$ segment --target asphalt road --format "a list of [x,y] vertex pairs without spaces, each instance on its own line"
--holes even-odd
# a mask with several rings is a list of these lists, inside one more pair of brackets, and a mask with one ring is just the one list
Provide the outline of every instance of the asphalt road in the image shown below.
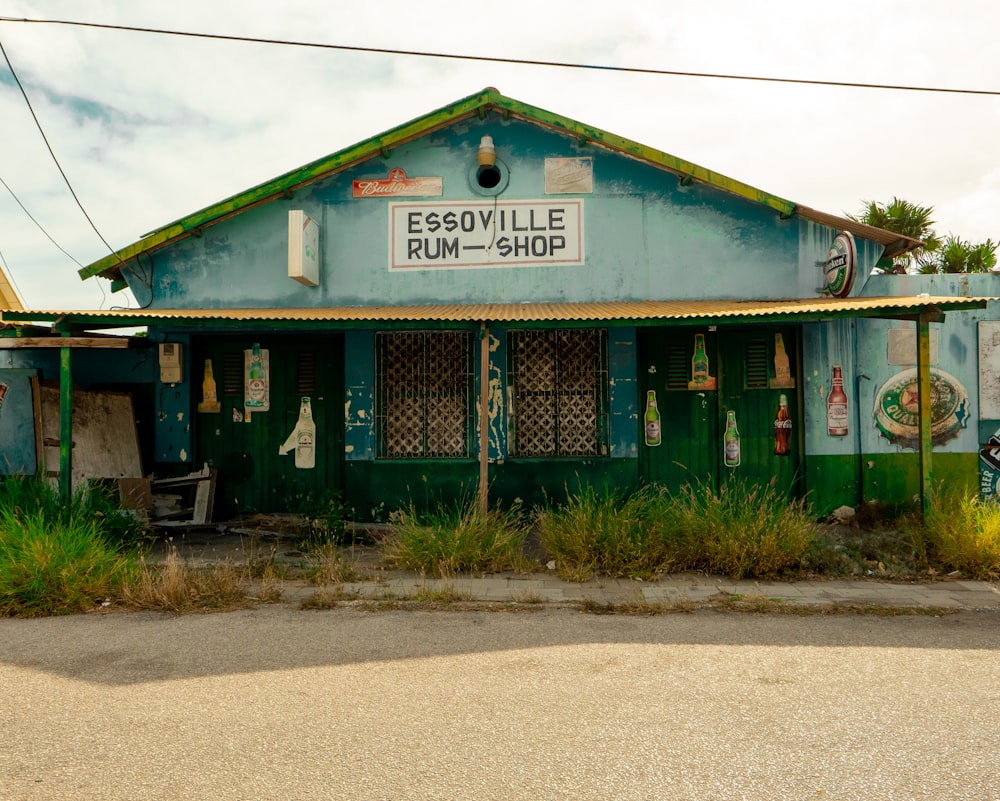
[[0,798],[105,801],[155,799],[531,799],[935,799],[1000,799],[1000,614],[973,611],[941,617],[808,616],[701,612],[653,617],[595,616],[568,609],[536,608],[525,612],[363,611],[347,608],[309,612],[278,606],[240,612],[180,617],[128,613],[0,622]]

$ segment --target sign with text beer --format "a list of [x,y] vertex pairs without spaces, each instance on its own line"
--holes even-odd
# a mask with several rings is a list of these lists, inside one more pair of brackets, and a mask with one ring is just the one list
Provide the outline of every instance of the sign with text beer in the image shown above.
[[584,261],[583,220],[583,199],[566,199],[558,202],[539,200],[428,203],[402,202],[389,204],[390,225],[389,268],[393,271],[444,268],[481,268],[553,265],[582,265]]
[[412,196],[440,196],[443,192],[443,182],[441,177],[408,177],[402,168],[392,168],[385,179],[377,178],[362,179],[354,180],[352,186],[352,197],[357,198],[363,198],[370,197],[374,198]]

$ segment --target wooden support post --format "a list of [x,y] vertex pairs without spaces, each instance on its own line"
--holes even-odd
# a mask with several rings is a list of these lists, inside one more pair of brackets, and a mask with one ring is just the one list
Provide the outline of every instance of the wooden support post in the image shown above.
[[479,425],[480,429],[479,446],[479,490],[478,494],[479,508],[484,520],[488,511],[488,474],[489,450],[489,331],[485,321],[481,323],[480,340],[480,410]]
[[933,488],[932,479],[932,404],[930,386],[930,318],[925,310],[919,314],[917,321],[917,355],[919,427],[919,458],[921,511],[925,518],[930,509]]
[[63,504],[69,505],[72,497],[72,456],[73,434],[72,426],[73,416],[73,401],[72,348],[65,346],[60,349],[60,433],[59,441],[60,455],[59,489]]

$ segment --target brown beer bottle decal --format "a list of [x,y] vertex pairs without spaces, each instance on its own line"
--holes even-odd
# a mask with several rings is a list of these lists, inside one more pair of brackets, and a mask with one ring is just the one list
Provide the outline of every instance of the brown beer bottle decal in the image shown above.
[[774,450],[774,455],[789,455],[792,424],[789,413],[786,394],[781,394],[780,397],[778,410],[774,424],[775,445]]
[[833,365],[832,388],[827,400],[827,410],[828,436],[846,436],[848,432],[848,408],[847,397],[843,388],[842,365]]

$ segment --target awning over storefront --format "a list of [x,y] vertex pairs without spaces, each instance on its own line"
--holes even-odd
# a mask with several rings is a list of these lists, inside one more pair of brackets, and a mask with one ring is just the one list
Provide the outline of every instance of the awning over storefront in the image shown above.
[[709,323],[731,324],[748,323],[808,322],[856,317],[897,319],[983,308],[993,297],[918,296],[900,297],[821,298],[782,300],[666,300],[571,303],[506,303],[312,307],[308,308],[134,309],[101,311],[3,310],[4,322],[52,323],[58,331],[107,329],[120,327],[169,326],[198,329],[246,328],[248,323],[258,323],[267,328],[292,330],[316,324],[339,324],[346,328],[369,327],[390,323],[444,325],[490,323],[520,323],[638,325]]

